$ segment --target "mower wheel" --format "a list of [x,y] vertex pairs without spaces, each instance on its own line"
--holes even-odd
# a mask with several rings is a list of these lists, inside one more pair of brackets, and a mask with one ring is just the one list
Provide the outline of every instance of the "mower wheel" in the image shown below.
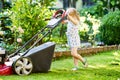
[[27,57],[22,57],[18,59],[13,63],[13,68],[16,74],[17,73],[19,75],[28,75],[32,72],[33,66],[31,59]]

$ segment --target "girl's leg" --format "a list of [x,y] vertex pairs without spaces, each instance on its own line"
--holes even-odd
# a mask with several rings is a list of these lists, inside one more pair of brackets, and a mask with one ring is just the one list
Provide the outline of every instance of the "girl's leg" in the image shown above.
[[79,61],[84,62],[84,60],[81,55],[80,56],[77,52],[77,47],[73,47],[72,49],[71,47],[71,55],[76,59],[81,60]]
[[75,66],[78,67],[78,59],[77,59],[73,57],[74,63]]
[[74,65],[77,66],[78,66],[78,60],[79,60],[83,63],[86,68],[87,66],[86,60],[82,57],[82,56],[77,53],[77,47],[73,47],[75,48],[71,48],[71,54],[73,57],[74,61]]

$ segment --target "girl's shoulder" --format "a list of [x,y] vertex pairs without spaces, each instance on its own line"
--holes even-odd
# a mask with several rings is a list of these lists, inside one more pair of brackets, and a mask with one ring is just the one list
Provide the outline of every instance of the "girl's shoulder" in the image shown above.
[[68,20],[68,24],[73,26],[74,27],[78,27],[79,25],[80,24],[76,25],[72,23],[72,22]]

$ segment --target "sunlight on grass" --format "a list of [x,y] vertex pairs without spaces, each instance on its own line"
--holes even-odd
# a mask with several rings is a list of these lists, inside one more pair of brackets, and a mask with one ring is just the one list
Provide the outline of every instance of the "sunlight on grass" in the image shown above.
[[[33,73],[27,76],[19,76],[15,74],[10,76],[0,76],[0,79],[3,80],[120,80],[120,65],[112,65],[111,63],[114,59],[113,53],[116,52],[116,51],[112,51],[108,52],[100,53],[95,55],[84,57],[87,58],[89,64],[88,68],[83,68],[83,66],[81,62],[79,65],[79,70],[75,71],[70,70],[74,67],[72,57],[67,57],[56,60],[52,60],[54,61],[52,62],[50,71],[47,73]],[[120,51],[117,51],[119,53]]]
[[87,67],[91,68],[104,68],[108,66],[100,64],[98,65],[94,65],[96,66],[90,65]]
[[111,61],[111,65],[120,65],[120,51],[116,51],[114,52],[113,53],[113,60]]

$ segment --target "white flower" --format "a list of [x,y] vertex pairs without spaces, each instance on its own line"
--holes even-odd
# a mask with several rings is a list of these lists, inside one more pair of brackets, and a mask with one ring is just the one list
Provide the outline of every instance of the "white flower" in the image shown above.
[[85,22],[86,18],[87,17],[82,17],[84,16],[80,17],[80,22]]
[[81,23],[80,31],[83,31],[88,32],[89,30],[88,25],[85,23]]
[[17,38],[17,42],[20,43],[22,42],[22,39],[21,38]]
[[3,35],[4,33],[4,31],[0,31],[0,35]]
[[24,33],[24,31],[20,26],[18,29],[20,33]]

